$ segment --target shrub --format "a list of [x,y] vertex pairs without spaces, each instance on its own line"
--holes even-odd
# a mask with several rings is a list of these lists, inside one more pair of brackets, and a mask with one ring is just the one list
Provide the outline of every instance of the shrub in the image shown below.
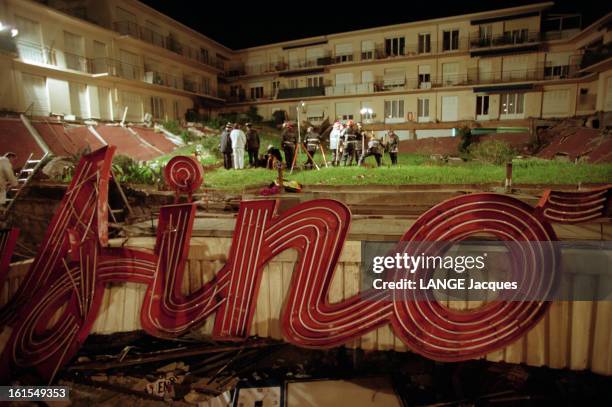
[[178,121],[173,120],[169,120],[161,123],[165,130],[166,130],[176,135],[180,134],[182,130],[182,128],[179,123]]
[[274,123],[278,126],[279,125],[283,124],[283,123],[286,119],[288,117],[286,112],[283,110],[275,110],[272,115]]
[[258,110],[256,106],[250,106],[247,112],[246,111],[246,116],[248,121],[254,123],[259,123],[263,120],[262,116],[258,114]]
[[488,163],[499,165],[511,161],[515,153],[514,149],[505,142],[496,140],[488,140],[470,145],[468,150],[471,157],[476,160]]

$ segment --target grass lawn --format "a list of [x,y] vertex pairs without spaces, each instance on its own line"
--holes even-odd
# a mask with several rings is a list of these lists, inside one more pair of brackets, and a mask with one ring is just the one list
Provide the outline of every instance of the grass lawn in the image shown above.
[[[416,154],[400,154],[398,158],[399,165],[391,168],[389,156],[385,155],[382,168],[360,167],[324,167],[320,153],[315,156],[315,161],[322,167],[320,171],[314,170],[294,170],[293,174],[285,173],[285,178],[297,181],[305,185],[364,185],[443,184],[502,183],[505,177],[505,167],[473,161],[469,161],[462,164],[441,164],[430,161],[429,156]],[[612,164],[578,164],[536,159],[513,160],[513,183],[539,184],[612,183]],[[262,169],[226,170],[221,167],[205,172],[205,186],[238,191],[249,187],[263,187],[275,179],[276,171]],[[200,143],[203,152],[202,163],[206,165],[221,164],[221,159],[216,151],[219,143],[219,136],[205,137]],[[279,145],[279,136],[271,132],[260,132],[260,154],[264,153],[269,144]],[[174,155],[192,155],[196,144],[186,146],[156,160],[163,165]],[[298,157],[298,164],[303,164],[306,160],[306,155],[302,153]],[[369,157],[366,162],[370,167],[375,165],[374,157]],[[325,152],[329,160],[329,152]]]
[[[286,174],[286,178],[295,180],[305,185],[365,185],[440,184],[502,183],[505,177],[505,167],[473,162],[467,162],[460,165],[436,164],[428,163],[426,156],[400,155],[399,165],[392,167],[383,166],[379,168],[347,167],[322,168],[321,170],[296,171],[291,175]],[[515,162],[513,168],[513,183],[541,184],[572,184],[592,182],[601,183],[612,182],[612,164],[574,164],[540,160]],[[217,169],[205,174],[205,185],[210,187],[239,190],[245,187],[263,186],[271,182],[275,177],[276,172],[263,169],[247,169],[238,171],[232,170]]]

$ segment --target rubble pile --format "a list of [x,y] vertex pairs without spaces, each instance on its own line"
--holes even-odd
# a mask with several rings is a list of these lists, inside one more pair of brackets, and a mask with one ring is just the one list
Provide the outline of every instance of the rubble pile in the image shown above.
[[[292,406],[291,391],[292,384],[302,383],[301,391],[325,391],[325,398],[348,382],[373,395],[390,392],[398,399],[398,405],[513,405],[534,400],[544,404],[573,403],[587,390],[600,397],[612,397],[605,389],[609,384],[609,379],[586,372],[575,372],[490,362],[483,359],[459,363],[439,363],[409,352],[371,352],[343,347],[325,350],[301,349],[282,342],[254,337],[239,343],[205,341],[186,338],[176,341],[156,339],[141,334],[135,338],[133,333],[108,336],[90,337],[74,362],[62,372],[58,384],[71,387],[71,405],[147,405],[202,406],[262,405],[255,402],[263,398],[285,393],[285,401],[267,405]],[[339,392],[336,399],[350,402],[351,395]],[[301,393],[300,397],[316,399],[318,395]],[[573,383],[572,386],[559,386],[560,383]],[[605,400],[598,400],[603,405],[611,405]],[[320,385],[306,386],[317,381]]]
[[565,160],[573,162],[604,163],[612,162],[612,136],[608,130],[602,130],[584,127],[577,125],[573,122],[563,121],[549,128],[539,132],[540,142],[545,145],[537,154],[538,158]]

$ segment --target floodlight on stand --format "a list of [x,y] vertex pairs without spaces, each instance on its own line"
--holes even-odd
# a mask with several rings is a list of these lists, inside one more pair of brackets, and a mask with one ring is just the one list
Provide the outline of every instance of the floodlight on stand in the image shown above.
[[11,30],[11,37],[15,38],[19,33],[18,29],[14,28],[12,29]]

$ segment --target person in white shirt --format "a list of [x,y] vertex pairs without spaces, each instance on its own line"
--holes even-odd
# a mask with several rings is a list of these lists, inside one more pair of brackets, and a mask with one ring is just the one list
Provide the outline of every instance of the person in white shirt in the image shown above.
[[336,121],[333,126],[333,128],[329,135],[329,139],[330,149],[332,152],[332,165],[334,166],[338,165],[340,160],[340,156],[338,152],[340,136],[342,132],[342,124],[338,121]]
[[14,173],[13,166],[16,162],[17,157],[15,153],[9,152],[0,158],[0,205],[4,205],[6,202],[6,195],[7,191],[10,187],[14,187],[18,186],[18,182],[16,178]]
[[236,169],[244,169],[244,157],[246,141],[246,136],[244,132],[240,129],[240,124],[236,123],[234,125],[234,129],[231,131],[230,136],[232,146],[234,167]]

